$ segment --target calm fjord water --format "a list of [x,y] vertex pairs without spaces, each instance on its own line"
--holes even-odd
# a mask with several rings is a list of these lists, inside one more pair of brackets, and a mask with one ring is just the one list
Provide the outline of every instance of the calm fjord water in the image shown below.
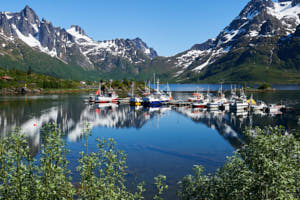
[[[137,176],[137,182],[146,181],[150,195],[152,191],[153,177],[162,174],[167,175],[167,182],[170,186],[168,194],[169,199],[173,199],[177,182],[185,175],[191,172],[193,165],[200,164],[204,166],[208,172],[213,172],[225,162],[226,156],[230,156],[237,147],[244,143],[242,132],[246,126],[260,126],[281,124],[290,129],[298,128],[296,116],[300,114],[300,91],[293,90],[289,91],[280,91],[268,93],[254,93],[254,97],[270,103],[277,103],[281,101],[297,109],[299,109],[285,114],[273,116],[261,114],[253,114],[245,113],[241,115],[220,111],[212,112],[202,111],[186,107],[174,108],[169,107],[153,108],[131,107],[127,105],[111,106],[85,104],[83,100],[89,96],[83,94],[67,95],[15,96],[6,96],[0,97],[0,131],[2,138],[16,127],[21,127],[28,139],[33,154],[38,155],[41,140],[39,130],[42,125],[49,122],[55,122],[67,133],[66,140],[71,153],[67,156],[71,160],[70,167],[73,174],[73,181],[78,182],[80,178],[76,170],[77,160],[79,156],[79,152],[83,150],[82,132],[85,123],[89,123],[92,129],[92,133],[88,138],[90,151],[96,151],[96,138],[114,138],[117,143],[117,147],[127,153],[128,175],[129,184]],[[190,93],[186,92],[176,92],[173,97],[185,99]]]

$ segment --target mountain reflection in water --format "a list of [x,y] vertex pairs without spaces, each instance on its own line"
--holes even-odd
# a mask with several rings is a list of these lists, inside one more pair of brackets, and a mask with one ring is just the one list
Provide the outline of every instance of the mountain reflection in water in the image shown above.
[[[143,127],[148,121],[156,116],[161,118],[166,113],[172,110],[189,118],[195,122],[203,124],[212,129],[214,129],[232,145],[236,148],[244,143],[242,133],[246,127],[269,125],[275,125],[281,121],[285,121],[282,116],[270,116],[263,113],[251,114],[247,112],[239,113],[231,113],[223,111],[210,111],[198,109],[194,109],[189,107],[168,107],[154,108],[132,107],[127,105],[107,104],[99,104],[93,105],[85,104],[81,101],[83,97],[77,98],[68,98],[65,102],[63,97],[57,100],[57,95],[49,99],[45,98],[31,98],[25,102],[17,100],[12,101],[10,100],[4,101],[4,106],[2,106],[0,114],[0,128],[2,137],[13,130],[16,127],[20,127],[27,137],[34,153],[38,152],[40,144],[40,128],[45,124],[51,122],[57,123],[60,128],[67,134],[67,139],[72,142],[80,140],[83,131],[88,124],[90,128],[98,127],[123,128],[134,128],[139,129]],[[159,122],[155,123],[159,126]]]
[[[66,134],[65,138],[70,152],[68,156],[70,163],[69,167],[72,173],[72,180],[78,182],[80,177],[76,169],[79,152],[83,150],[83,131],[88,124],[91,129],[91,134],[88,138],[90,151],[97,151],[95,138],[114,138],[117,143],[117,148],[125,151],[128,156],[127,162],[128,166],[128,181],[134,181],[136,174],[138,178],[137,182],[146,181],[149,194],[152,190],[153,177],[164,173],[168,178],[169,191],[174,198],[178,181],[185,175],[191,172],[193,165],[198,164],[203,165],[208,173],[213,172],[226,161],[226,156],[232,155],[233,151],[244,143],[243,131],[248,127],[263,126],[268,125],[273,126],[281,124],[290,129],[296,129],[298,112],[270,116],[264,113],[251,113],[245,112],[235,113],[220,111],[210,111],[185,107],[168,107],[154,108],[132,107],[128,105],[105,104],[93,105],[85,104],[84,100],[89,96],[80,94],[78,95],[30,96],[8,97],[0,97],[0,129],[1,137],[5,137],[16,127],[20,127],[27,137],[33,155],[37,155],[42,141],[40,134],[40,130],[44,124],[55,122]],[[296,103],[300,100],[298,92],[290,92],[282,93],[278,92],[264,95],[260,94],[258,98],[266,101],[270,99],[279,99],[283,96]],[[190,94],[182,93],[175,93],[174,97],[186,98]]]

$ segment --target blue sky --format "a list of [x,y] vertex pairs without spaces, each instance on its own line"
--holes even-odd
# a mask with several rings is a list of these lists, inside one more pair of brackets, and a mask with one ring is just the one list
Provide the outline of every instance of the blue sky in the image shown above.
[[1,2],[1,11],[19,12],[26,4],[33,8],[39,17],[52,22],[54,26],[69,28],[72,24],[76,24],[82,27],[89,36],[96,40],[107,40],[117,38],[128,38],[132,39],[138,37],[144,40],[147,44],[155,49],[159,55],[168,56],[175,54],[188,49],[194,44],[203,42],[210,38],[216,37],[218,33],[236,17],[249,0],[163,0],[92,0],[29,0],[12,0]]

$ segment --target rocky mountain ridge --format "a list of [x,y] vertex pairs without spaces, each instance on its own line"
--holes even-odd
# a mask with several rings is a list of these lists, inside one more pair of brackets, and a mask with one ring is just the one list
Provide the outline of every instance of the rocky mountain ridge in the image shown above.
[[[53,26],[52,23],[44,19],[40,20],[36,13],[27,5],[21,12],[14,13],[6,12],[0,12],[0,37],[5,38],[10,38],[10,40],[18,39],[22,41],[30,47],[45,53],[67,64],[75,64],[80,66],[87,70],[110,71],[117,67],[116,61],[122,60],[134,65],[156,58],[157,54],[155,50],[149,47],[139,38],[131,40],[129,39],[119,39],[104,41],[95,41],[85,34],[84,30],[78,26],[73,26],[69,29],[62,28]],[[103,66],[100,69],[99,66]]]
[[[300,4],[299,0],[281,0],[277,1],[267,0],[251,0],[235,19],[226,27],[222,30],[218,36],[203,43],[194,45],[192,48],[182,53],[176,55],[171,59],[174,62],[176,73],[173,74],[174,77],[183,80],[189,79],[190,75],[200,74],[199,76],[204,73],[221,58],[232,52],[239,50],[254,49],[262,43],[269,43],[266,45],[271,47],[270,53],[267,55],[275,54],[274,50],[276,49],[278,40],[290,37],[294,34],[300,22]],[[275,41],[269,41],[273,39]]]
[[[63,77],[74,68],[78,77],[89,72],[93,75],[88,77],[96,77],[121,79],[126,77],[142,80],[148,79],[155,73],[160,76],[161,80],[168,80],[172,82],[191,82],[206,81],[215,82],[221,79],[229,82],[242,81],[267,81],[271,82],[282,80],[282,74],[286,75],[286,80],[300,80],[299,70],[300,56],[300,40],[299,36],[300,16],[300,0],[251,0],[233,21],[221,31],[218,36],[203,43],[193,45],[190,49],[169,57],[159,57],[154,49],[148,47],[140,38],[132,39],[118,39],[103,41],[96,41],[89,37],[81,27],[75,25],[67,29],[53,26],[51,22],[39,18],[31,8],[27,6],[19,13],[0,12],[0,49],[0,65],[9,63],[13,65],[17,59],[20,64],[20,68],[31,64],[37,66],[41,63],[55,63],[60,62],[60,67],[50,67],[58,64],[49,65],[46,70],[55,71],[55,75],[59,76],[62,68],[68,68],[65,72]],[[54,59],[44,58],[39,61],[40,56],[33,56],[34,51],[26,57],[24,53],[24,47],[17,42],[18,39],[32,49],[49,55]],[[266,80],[263,74],[267,74],[271,78]],[[35,57],[28,64],[28,57]],[[44,72],[42,66],[38,72]],[[69,78],[73,78],[70,74]]]

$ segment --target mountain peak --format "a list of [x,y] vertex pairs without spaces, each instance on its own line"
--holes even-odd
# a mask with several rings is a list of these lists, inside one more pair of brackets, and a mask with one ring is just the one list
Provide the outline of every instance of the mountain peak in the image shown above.
[[156,51],[153,49],[148,47],[147,44],[140,38],[138,37],[132,40],[135,44],[138,49],[142,50],[145,54],[151,58],[153,58],[157,56],[158,56]]
[[22,9],[20,13],[22,17],[27,18],[30,23],[36,23],[39,19],[38,17],[32,8],[30,8],[27,4],[23,10]]
[[86,35],[84,29],[83,30],[80,26],[76,25],[72,25],[70,29],[68,30],[72,30],[73,28],[73,32],[74,31],[81,35]]

